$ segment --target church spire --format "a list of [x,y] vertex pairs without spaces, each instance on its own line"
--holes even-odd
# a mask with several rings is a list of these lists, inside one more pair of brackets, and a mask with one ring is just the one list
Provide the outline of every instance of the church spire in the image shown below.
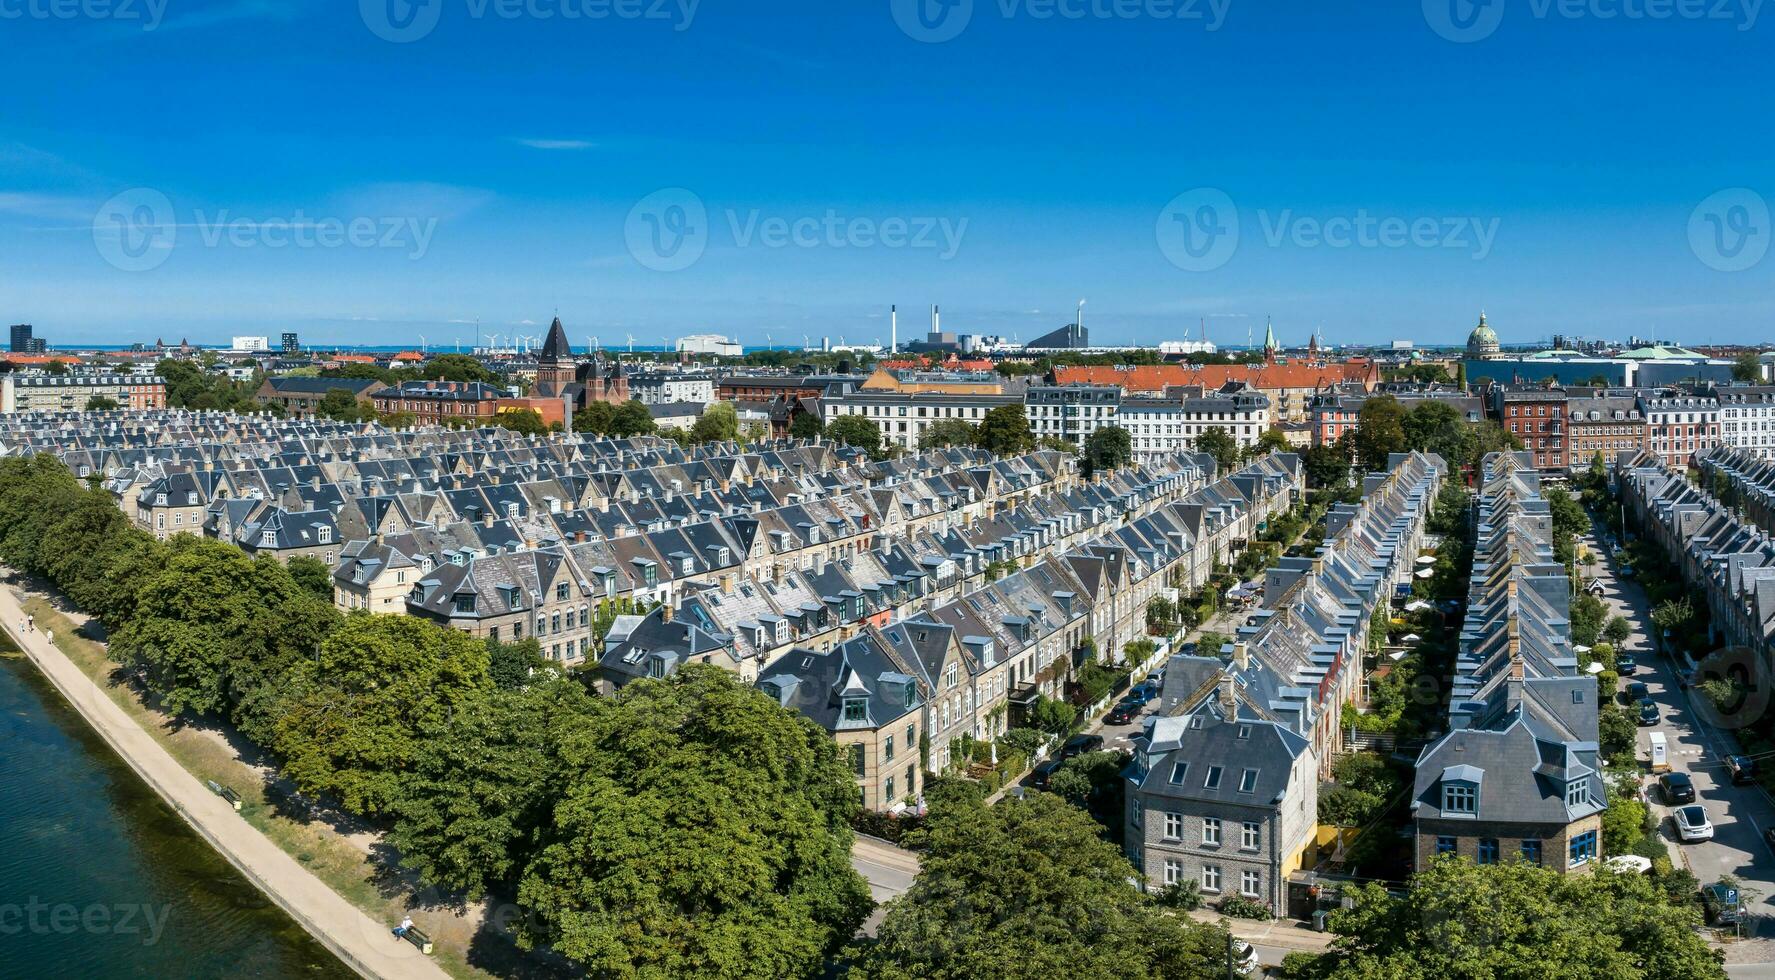
[[560,319],[557,315],[553,320],[543,346],[538,356],[539,363],[550,364],[571,363],[573,357],[571,347]]

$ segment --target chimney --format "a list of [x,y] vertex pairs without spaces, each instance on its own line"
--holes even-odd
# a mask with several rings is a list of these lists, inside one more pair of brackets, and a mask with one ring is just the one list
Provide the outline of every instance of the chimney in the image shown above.
[[1238,641],[1233,644],[1232,662],[1240,670],[1248,669],[1250,665],[1248,642]]
[[1236,720],[1236,710],[1237,680],[1231,673],[1223,674],[1219,687],[1218,694],[1219,706],[1224,719],[1230,722]]
[[897,305],[890,306],[890,357],[897,352]]
[[675,612],[675,608],[671,602],[666,602],[661,606],[662,614],[662,622],[668,624],[673,622]]
[[483,514],[482,519],[483,528],[491,528],[494,523],[494,516],[492,512],[488,511]]

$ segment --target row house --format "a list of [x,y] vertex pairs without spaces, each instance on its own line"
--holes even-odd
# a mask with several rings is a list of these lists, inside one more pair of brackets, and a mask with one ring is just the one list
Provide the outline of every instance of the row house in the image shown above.
[[1447,472],[1441,458],[1415,452],[1391,456],[1387,472],[1365,474],[1361,503],[1335,506],[1326,514],[1327,536],[1313,557],[1284,557],[1267,574],[1263,605],[1236,632],[1225,650],[1209,651],[1229,658],[1243,685],[1261,698],[1268,711],[1311,739],[1317,758],[1328,774],[1331,759],[1343,748],[1342,707],[1360,701],[1362,664],[1374,618],[1385,614],[1393,597],[1407,590],[1423,543],[1424,524]]
[[1775,645],[1775,542],[1752,515],[1764,513],[1760,487],[1750,481],[1763,478],[1759,469],[1748,465],[1733,465],[1729,457],[1721,459],[1712,471],[1723,479],[1743,508],[1738,514],[1651,452],[1622,462],[1620,481],[1622,498],[1646,538],[1654,542],[1671,558],[1683,580],[1706,601],[1712,642],[1754,649],[1767,657]]
[[1477,503],[1474,559],[1448,707],[1448,732],[1423,748],[1416,761],[1412,800],[1416,867],[1421,870],[1441,856],[1460,856],[1481,865],[1520,860],[1566,872],[1592,868],[1601,857],[1601,814],[1608,804],[1598,747],[1598,689],[1570,637],[1571,582],[1553,553],[1553,521],[1534,458],[1526,453],[1491,453],[1482,464],[1483,478]]
[[1305,862],[1315,838],[1320,765],[1308,736],[1268,713],[1259,693],[1244,687],[1238,674],[1213,657],[1182,656],[1171,659],[1165,678],[1166,693],[1174,692],[1175,710],[1148,716],[1124,774],[1123,848],[1150,892],[1194,883],[1207,900],[1239,896],[1286,915],[1288,883]]

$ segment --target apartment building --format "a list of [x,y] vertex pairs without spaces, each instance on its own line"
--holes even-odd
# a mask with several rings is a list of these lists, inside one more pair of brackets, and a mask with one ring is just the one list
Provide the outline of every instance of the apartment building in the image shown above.
[[877,392],[842,390],[820,398],[822,420],[829,425],[843,415],[860,415],[876,423],[881,430],[884,444],[907,449],[918,449],[924,433],[930,426],[943,419],[958,419],[978,425],[988,411],[1005,406],[1023,407],[1023,396],[1014,394],[968,394]]
[[1721,443],[1721,403],[1712,392],[1694,393],[1675,388],[1640,394],[1639,405],[1648,425],[1646,449],[1657,454],[1672,468],[1685,469],[1692,465],[1696,457],[1712,450]]
[[0,376],[0,413],[83,411],[95,399],[107,399],[122,409],[141,411],[163,409],[166,405],[165,380],[153,375],[122,374],[75,369],[63,374],[34,371],[13,371]]
[[255,395],[256,400],[262,404],[280,406],[287,418],[304,418],[314,415],[323,399],[331,390],[342,389],[367,408],[374,408],[374,396],[388,387],[381,382],[371,379],[331,378],[324,377],[280,376],[265,378]]
[[1775,459],[1775,386],[1730,386],[1713,389],[1719,403],[1719,441],[1722,446],[1741,449],[1760,459]]
[[1122,399],[1122,390],[1116,386],[1081,384],[1061,385],[1031,385],[1025,393],[1025,411],[1036,439],[1049,438],[1061,439],[1080,446],[1099,428],[1119,424],[1117,416]]
[[1569,426],[1570,466],[1575,470],[1587,468],[1599,453],[1609,462],[1623,453],[1635,453],[1646,448],[1649,429],[1635,392],[1625,389],[1568,389],[1567,413]]
[[1210,429],[1222,429],[1241,450],[1256,445],[1260,436],[1271,427],[1272,418],[1269,397],[1245,386],[1211,389],[1188,387],[1171,389],[1162,397],[1131,397],[1123,400],[1116,423],[1129,431],[1135,458],[1143,459],[1186,451],[1196,446],[1197,440]]
[[1505,429],[1520,439],[1538,467],[1548,472],[1565,472],[1571,464],[1567,415],[1567,392],[1561,388],[1508,385],[1492,385],[1489,391],[1489,398],[1493,412]]

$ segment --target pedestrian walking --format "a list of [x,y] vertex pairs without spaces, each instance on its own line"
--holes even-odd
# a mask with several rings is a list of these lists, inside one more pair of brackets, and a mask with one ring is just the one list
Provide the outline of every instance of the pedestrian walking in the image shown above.
[[27,615],[26,620],[26,628],[27,632],[34,631],[34,615]]

